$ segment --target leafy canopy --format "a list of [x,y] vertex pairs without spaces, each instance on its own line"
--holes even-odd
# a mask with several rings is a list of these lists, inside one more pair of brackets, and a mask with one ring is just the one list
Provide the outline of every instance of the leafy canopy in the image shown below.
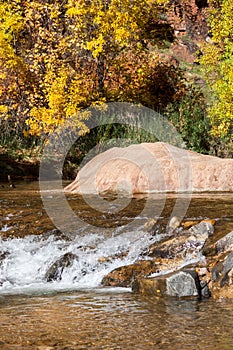
[[64,1],[56,0],[52,1],[36,0],[32,1],[26,0],[0,0],[0,66],[1,70],[0,79],[0,118],[13,120],[18,126],[20,124],[27,128],[24,135],[45,135],[51,132],[65,120],[76,115],[76,122],[81,130],[85,130],[85,125],[76,112],[81,109],[94,104],[105,102],[109,94],[105,92],[112,75],[107,73],[112,71],[113,62],[119,54],[133,48],[137,52],[142,51],[144,27],[149,20],[151,15],[161,11],[160,5],[165,4],[166,0],[127,0],[123,1],[115,0],[68,0]]

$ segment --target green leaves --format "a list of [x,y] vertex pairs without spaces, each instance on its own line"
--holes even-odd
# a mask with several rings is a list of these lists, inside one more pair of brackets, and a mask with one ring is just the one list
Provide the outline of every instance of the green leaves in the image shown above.
[[220,0],[222,1],[211,0],[210,5],[209,24],[212,35],[211,42],[205,45],[203,49],[204,54],[200,61],[207,81],[213,94],[213,99],[208,111],[212,127],[212,134],[218,137],[223,138],[229,135],[232,140],[233,126],[233,40],[233,2],[230,0]]

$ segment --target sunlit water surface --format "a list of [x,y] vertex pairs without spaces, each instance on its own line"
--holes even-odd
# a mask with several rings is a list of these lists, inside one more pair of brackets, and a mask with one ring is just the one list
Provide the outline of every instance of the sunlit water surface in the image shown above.
[[214,302],[209,300],[204,302],[177,300],[160,300],[145,298],[133,294],[128,291],[110,290],[102,290],[67,293],[62,293],[54,295],[26,296],[7,296],[1,298],[1,326],[0,335],[1,349],[113,349],[162,349],[166,350],[181,349],[188,349],[231,350],[233,346],[232,326],[233,322],[233,303],[228,301]]

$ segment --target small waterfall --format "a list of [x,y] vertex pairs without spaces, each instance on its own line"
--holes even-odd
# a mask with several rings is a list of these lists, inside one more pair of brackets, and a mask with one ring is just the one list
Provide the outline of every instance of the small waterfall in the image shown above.
[[[119,234],[119,227],[111,236],[107,238],[100,233],[95,233],[91,232],[83,236],[76,236],[71,239],[57,236],[53,234],[48,234],[37,236],[27,236],[24,238],[0,239],[0,294],[10,294],[40,292],[46,292],[58,290],[75,290],[85,288],[95,288],[100,286],[102,278],[109,272],[115,268],[135,262],[143,251],[159,238],[139,229],[135,232],[127,232]],[[77,257],[71,264],[63,269],[60,280],[57,281],[47,282],[45,278],[46,273],[51,265],[67,253],[71,253]]]
[[[45,293],[56,291],[79,290],[83,289],[98,288],[101,284],[102,279],[111,271],[121,266],[132,264],[138,260],[146,260],[155,258],[157,253],[163,248],[164,240],[170,242],[168,248],[170,257],[157,273],[162,274],[173,271],[192,263],[196,263],[204,258],[200,251],[207,237],[208,225],[213,228],[209,223],[203,223],[192,228],[185,233],[181,228],[163,231],[161,226],[157,224],[155,230],[145,231],[145,225],[138,224],[138,228],[126,230],[124,226],[110,229],[106,235],[107,229],[95,228],[87,225],[84,231],[66,235],[62,234],[56,230],[50,231],[42,235],[29,235],[24,238],[0,239],[0,294]],[[161,243],[160,249],[156,247]]]

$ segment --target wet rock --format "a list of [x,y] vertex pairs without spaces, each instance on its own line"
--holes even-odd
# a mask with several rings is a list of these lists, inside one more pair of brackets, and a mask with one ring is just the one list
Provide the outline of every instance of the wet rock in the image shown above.
[[158,271],[158,267],[155,263],[154,261],[148,260],[140,260],[133,264],[128,265],[117,268],[112,271],[105,276],[102,281],[102,285],[107,286],[129,287],[131,287],[133,280],[138,276],[142,275],[142,276],[157,272]]
[[212,278],[214,282],[217,282],[221,276],[222,274],[223,267],[223,263],[221,262],[217,262],[215,266],[213,267],[212,272]]
[[45,275],[45,280],[48,282],[61,280],[63,271],[65,267],[67,267],[71,266],[74,261],[78,259],[77,255],[74,254],[69,252],[65,254],[57,260],[50,266]]
[[203,220],[200,222],[205,222],[209,223],[213,226],[215,226],[216,222],[216,220],[214,219],[205,219],[207,220]]
[[182,226],[185,230],[190,228],[195,225],[199,223],[199,221],[185,221],[187,222],[183,222],[182,225]]
[[173,217],[172,217],[168,225],[169,228],[174,230],[179,227],[181,222],[181,218],[176,216],[175,216]]
[[210,234],[212,234],[214,230],[213,226],[209,223],[205,222],[202,222],[192,227],[188,231],[183,231],[169,239],[166,239],[161,242],[152,244],[149,248],[145,255],[156,258],[162,258],[173,259],[181,257],[185,258],[185,256],[192,254],[193,256],[198,254],[201,250]]
[[[214,232],[214,228],[210,221],[201,221],[200,223],[196,225],[191,227],[189,230],[189,232],[196,236],[199,239],[204,239],[208,238],[208,236],[212,235]],[[207,234],[207,238],[206,236]]]
[[233,269],[233,268],[230,269],[230,270],[225,273],[220,283],[220,286],[221,288],[226,285],[228,286],[232,286]]
[[57,240],[71,241],[71,237],[70,239],[68,232],[67,234],[65,234],[60,230],[56,228],[51,230],[50,230],[44,233],[43,234],[43,239],[46,240],[47,240],[49,237],[54,236],[54,239]]
[[216,220],[212,219],[205,219],[207,220],[203,220],[199,221],[201,220],[186,221],[182,223],[182,227],[185,229],[188,229],[200,223],[201,222],[207,222],[211,224],[213,227],[216,223]]
[[187,296],[200,296],[200,291],[201,289],[197,273],[195,271],[189,270],[191,271],[181,271],[177,273],[174,274],[166,280],[167,294],[170,296],[186,297]]
[[141,293],[147,295],[163,296],[182,297],[192,297],[197,298],[201,297],[201,287],[198,276],[197,272],[193,270],[184,270],[169,274],[150,278],[137,278],[133,283],[132,288],[133,292],[137,293]]
[[128,252],[121,252],[123,253],[119,253],[109,256],[105,256],[98,258],[98,262],[103,263],[112,261],[118,259],[123,259],[126,255],[127,257]]
[[219,253],[228,251],[233,250],[233,231],[232,231],[222,238],[216,242],[215,247],[216,252],[217,254]]
[[[187,231],[177,232],[171,236],[165,236],[162,241],[154,243],[148,247],[148,248],[142,255],[144,260],[140,260],[133,264],[125,266],[122,266],[112,271],[102,279],[102,284],[106,286],[111,286],[130,287],[135,278],[142,277],[148,277],[154,273],[165,273],[172,270],[177,270],[182,266],[187,265],[190,258],[198,258],[202,248],[209,235],[213,233],[213,226],[208,222],[201,222]],[[207,280],[203,279],[202,284],[202,289],[199,282],[199,286],[200,292],[203,288],[203,295],[207,296],[209,293]]]
[[223,261],[220,261],[216,263],[212,270],[212,275],[214,283],[215,282],[219,280],[221,277],[221,279],[225,277],[223,276],[230,271],[233,267],[233,252],[232,252],[226,256]]
[[233,298],[233,252],[228,253],[230,254],[222,254],[218,261],[217,262],[213,267],[211,273],[212,273],[212,277],[211,292],[214,298],[219,298],[223,297],[228,298]]
[[7,251],[3,251],[5,252],[0,252],[0,267],[6,258],[10,253]]
[[153,219],[155,218],[150,218],[144,225],[144,231],[146,231],[150,232],[154,228],[158,221],[159,220]]

